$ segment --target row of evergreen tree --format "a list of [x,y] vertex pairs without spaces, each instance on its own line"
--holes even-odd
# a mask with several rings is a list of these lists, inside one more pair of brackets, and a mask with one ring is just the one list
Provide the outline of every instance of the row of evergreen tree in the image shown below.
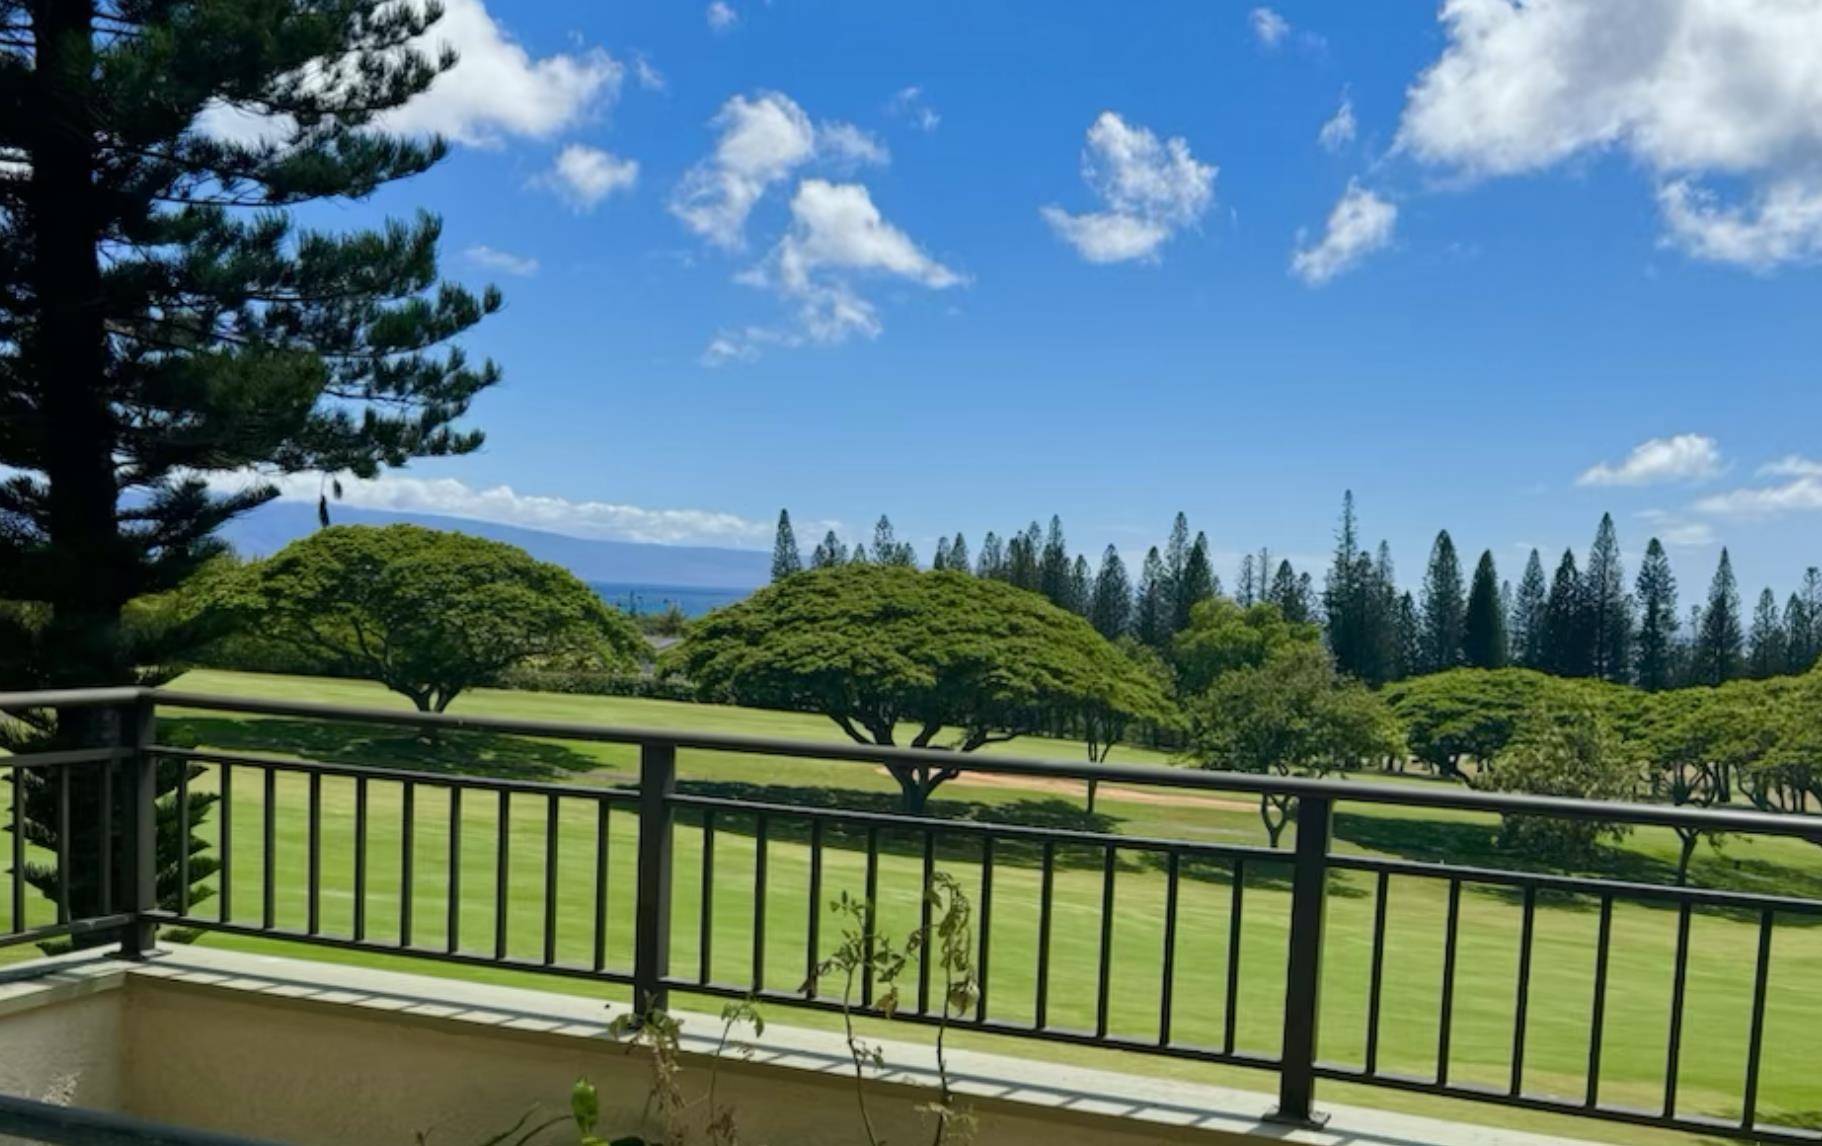
[[[1374,684],[1466,665],[1490,668],[1521,666],[1568,677],[1591,677],[1654,689],[1806,671],[1822,658],[1822,572],[1812,566],[1781,609],[1771,589],[1762,591],[1750,619],[1745,616],[1729,553],[1723,548],[1704,603],[1680,614],[1677,583],[1664,546],[1653,537],[1629,589],[1612,515],[1604,515],[1583,562],[1569,548],[1548,577],[1539,551],[1532,550],[1516,588],[1500,578],[1494,553],[1483,551],[1469,577],[1448,531],[1438,533],[1418,591],[1399,590],[1389,546],[1383,541],[1371,552],[1362,544],[1351,491],[1345,495],[1333,560],[1319,594],[1310,576],[1264,550],[1243,557],[1233,595],[1240,605],[1274,603],[1291,621],[1320,623],[1341,670]],[[989,531],[974,554],[962,533],[939,538],[930,566],[1012,582],[1085,617],[1108,639],[1128,637],[1163,651],[1187,624],[1194,604],[1223,593],[1205,532],[1191,533],[1186,514],[1177,513],[1166,545],[1149,548],[1135,585],[1119,552],[1109,544],[1096,569],[1083,554],[1070,554],[1060,517],[1001,537]],[[918,556],[882,515],[871,542],[848,548],[832,530],[811,552],[810,568],[862,562],[916,566]],[[772,572],[775,580],[805,567],[787,511],[780,513]]]

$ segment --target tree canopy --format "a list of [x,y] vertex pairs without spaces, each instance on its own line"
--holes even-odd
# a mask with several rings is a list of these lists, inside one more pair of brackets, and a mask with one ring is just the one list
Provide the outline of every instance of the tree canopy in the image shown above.
[[[1087,621],[1011,584],[950,571],[921,571],[903,566],[851,566],[807,571],[706,616],[673,654],[672,664],[708,694],[746,705],[822,713],[858,743],[895,745],[903,731],[912,747],[947,747],[966,752],[1032,731],[1046,714],[1095,706],[1141,719],[1169,719],[1170,704],[1156,680],[1094,631]],[[908,811],[920,809],[933,789],[956,774],[953,769],[894,765]],[[946,744],[938,740],[946,730],[956,734]]]
[[504,670],[533,661],[591,668],[630,666],[645,647],[635,627],[572,574],[506,543],[408,525],[380,527],[334,526],[295,542],[236,578],[228,604],[268,638],[288,643],[343,673],[372,679],[411,699],[420,711],[443,711],[464,690],[494,682]]

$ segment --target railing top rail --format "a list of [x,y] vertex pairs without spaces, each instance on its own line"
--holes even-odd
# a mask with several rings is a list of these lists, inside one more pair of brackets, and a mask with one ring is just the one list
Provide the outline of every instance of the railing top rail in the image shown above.
[[1618,802],[1595,802],[1568,798],[1324,779],[1293,778],[1151,765],[1114,765],[824,741],[768,738],[720,733],[620,726],[579,722],[420,712],[361,706],[223,696],[174,690],[103,689],[41,694],[0,694],[0,710],[58,703],[93,704],[120,703],[147,697],[172,708],[513,734],[590,742],[646,745],[978,773],[1117,782],[1152,787],[1259,794],[1444,810],[1605,820],[1637,825],[1787,836],[1822,842],[1822,817]]
[[0,692],[0,712],[53,708],[80,708],[101,707],[131,703],[151,696],[154,690],[133,686],[79,688],[17,692]]

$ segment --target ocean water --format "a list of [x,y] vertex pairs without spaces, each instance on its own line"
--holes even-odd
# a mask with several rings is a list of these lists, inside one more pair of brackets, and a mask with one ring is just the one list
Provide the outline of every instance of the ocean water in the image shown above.
[[674,602],[686,616],[697,617],[714,608],[744,599],[752,590],[693,587],[611,582],[589,582],[590,586],[607,602],[628,613],[663,613]]

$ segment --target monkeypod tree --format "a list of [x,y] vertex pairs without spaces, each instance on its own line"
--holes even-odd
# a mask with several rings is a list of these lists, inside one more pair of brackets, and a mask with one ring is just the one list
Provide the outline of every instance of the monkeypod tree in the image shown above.
[[231,608],[268,638],[286,643],[340,673],[372,679],[410,699],[420,712],[443,712],[462,691],[495,682],[505,670],[527,664],[596,669],[631,666],[645,645],[633,625],[566,569],[534,559],[517,547],[472,536],[405,525],[380,527],[334,526],[290,544],[268,560],[248,569],[232,590]]
[[[939,747],[965,752],[1038,730],[1049,716],[1087,711],[1139,719],[1169,720],[1170,704],[1154,677],[1096,633],[1087,621],[1011,584],[949,571],[920,571],[906,566],[854,565],[815,569],[762,589],[747,600],[709,613],[673,653],[673,665],[705,692],[744,705],[823,713],[857,743]],[[933,790],[960,773],[953,767],[893,763],[887,767],[901,788],[905,811],[921,812]]]

